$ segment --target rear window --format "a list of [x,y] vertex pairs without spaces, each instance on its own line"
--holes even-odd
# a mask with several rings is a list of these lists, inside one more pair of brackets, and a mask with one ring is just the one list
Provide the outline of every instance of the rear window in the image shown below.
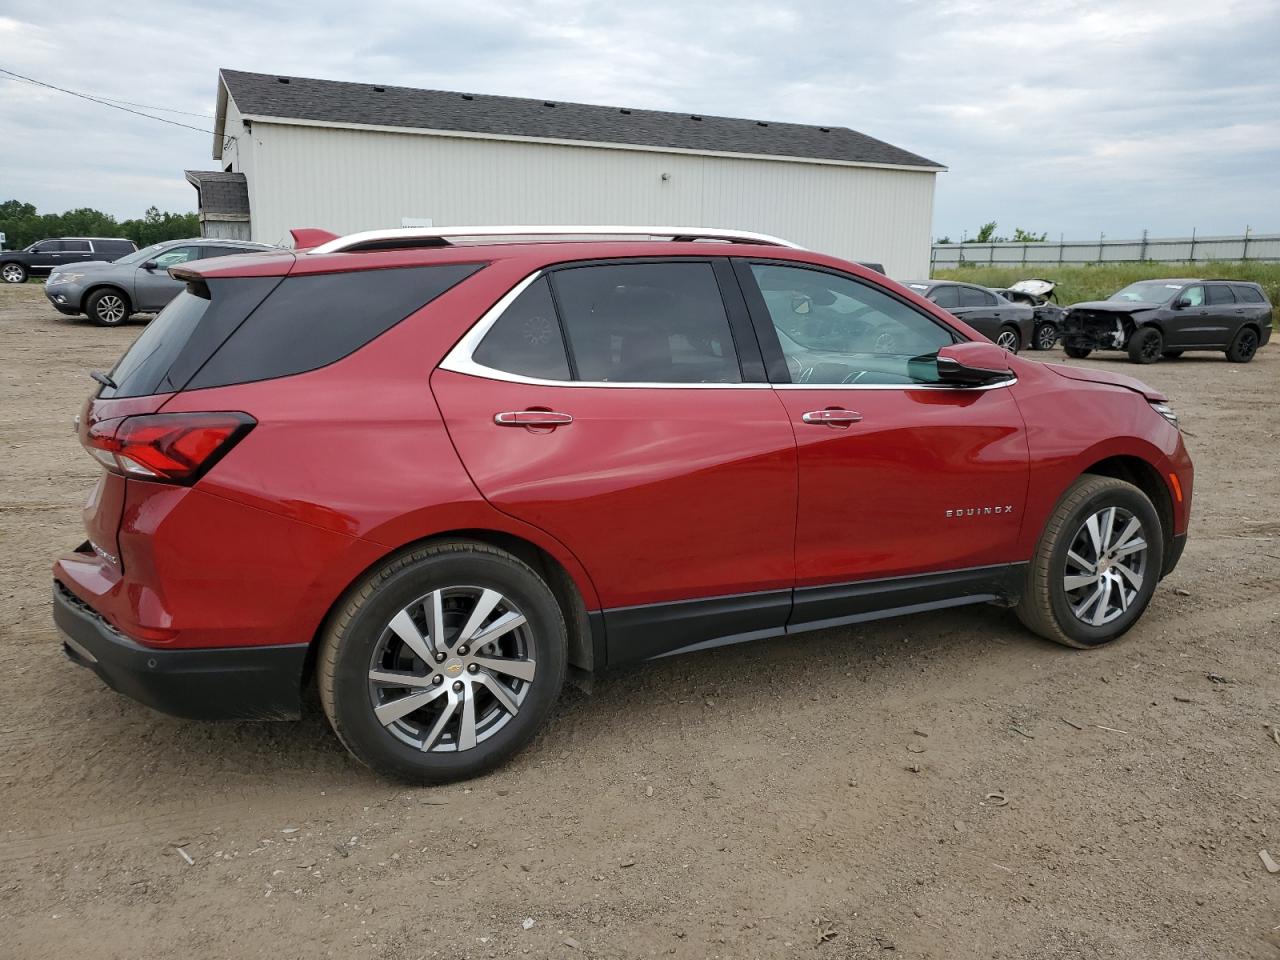
[[257,310],[253,310],[188,382],[188,390],[279,378],[317,369],[349,355],[485,266],[474,263],[371,270],[283,278]]

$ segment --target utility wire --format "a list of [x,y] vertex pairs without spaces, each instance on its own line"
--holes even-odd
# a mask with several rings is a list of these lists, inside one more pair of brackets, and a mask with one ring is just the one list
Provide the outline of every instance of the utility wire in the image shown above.
[[[217,132],[206,128],[198,127],[177,121],[147,113],[111,101],[61,87],[1,68],[0,73],[12,78],[38,86],[47,88],[132,114],[175,126],[216,136]],[[148,109],[164,109],[166,108],[149,107]],[[234,136],[226,138],[234,141]]]

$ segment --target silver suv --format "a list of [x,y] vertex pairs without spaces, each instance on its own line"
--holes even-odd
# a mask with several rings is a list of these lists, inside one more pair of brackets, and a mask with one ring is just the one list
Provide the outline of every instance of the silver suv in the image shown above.
[[96,323],[110,326],[122,324],[134,313],[156,313],[185,288],[185,283],[169,276],[168,268],[192,261],[237,254],[253,253],[271,249],[269,245],[244,241],[209,239],[185,239],[158,243],[111,262],[85,262],[52,271],[45,285],[45,294],[53,306],[70,317],[83,313]]

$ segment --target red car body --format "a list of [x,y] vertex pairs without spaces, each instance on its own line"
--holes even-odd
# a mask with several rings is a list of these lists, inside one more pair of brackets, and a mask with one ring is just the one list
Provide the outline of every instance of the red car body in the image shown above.
[[[405,545],[457,533],[494,542],[540,565],[573,615],[570,662],[588,671],[703,646],[960,603],[1013,599],[1014,584],[1063,492],[1087,470],[1131,479],[1155,502],[1167,531],[1163,573],[1175,564],[1188,528],[1193,470],[1179,432],[1150,405],[1163,398],[1130,378],[1007,357],[1017,382],[1006,390],[873,389],[771,384],[760,369],[735,389],[530,384],[495,380],[441,368],[441,362],[480,317],[524,279],[544,268],[580,261],[693,258],[713,262],[756,258],[818,266],[884,289],[972,341],[982,337],[926,300],[863,267],[808,251],[738,244],[626,241],[510,244],[325,254],[276,253],[198,263],[186,277],[207,280],[383,270],[425,264],[483,264],[482,268],[341,360],[294,376],[130,398],[89,398],[78,423],[84,442],[133,416],[233,411],[257,423],[194,483],[177,485],[104,471],[84,510],[89,542],[54,564],[56,612],[76,659],[90,663],[109,684],[162,710],[195,717],[289,717],[297,714],[315,640],[335,604],[362,574]],[[571,427],[513,428],[494,425],[495,412],[561,410],[574,416]],[[848,427],[809,426],[802,415],[825,408],[856,409],[862,420]],[[113,645],[90,647],[83,637],[89,623]]]

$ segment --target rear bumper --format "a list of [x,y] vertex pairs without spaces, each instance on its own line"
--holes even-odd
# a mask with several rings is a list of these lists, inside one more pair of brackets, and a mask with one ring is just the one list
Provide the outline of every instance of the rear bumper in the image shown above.
[[1272,332],[1272,325],[1269,322],[1261,327],[1260,346],[1266,345],[1271,338]]
[[53,594],[53,619],[64,637],[64,652],[75,662],[90,669],[114,690],[159,711],[179,717],[202,720],[274,720],[297,719],[301,708],[301,681],[308,647],[304,645],[183,650],[150,648],[139,644],[113,628],[95,611],[55,579]]

